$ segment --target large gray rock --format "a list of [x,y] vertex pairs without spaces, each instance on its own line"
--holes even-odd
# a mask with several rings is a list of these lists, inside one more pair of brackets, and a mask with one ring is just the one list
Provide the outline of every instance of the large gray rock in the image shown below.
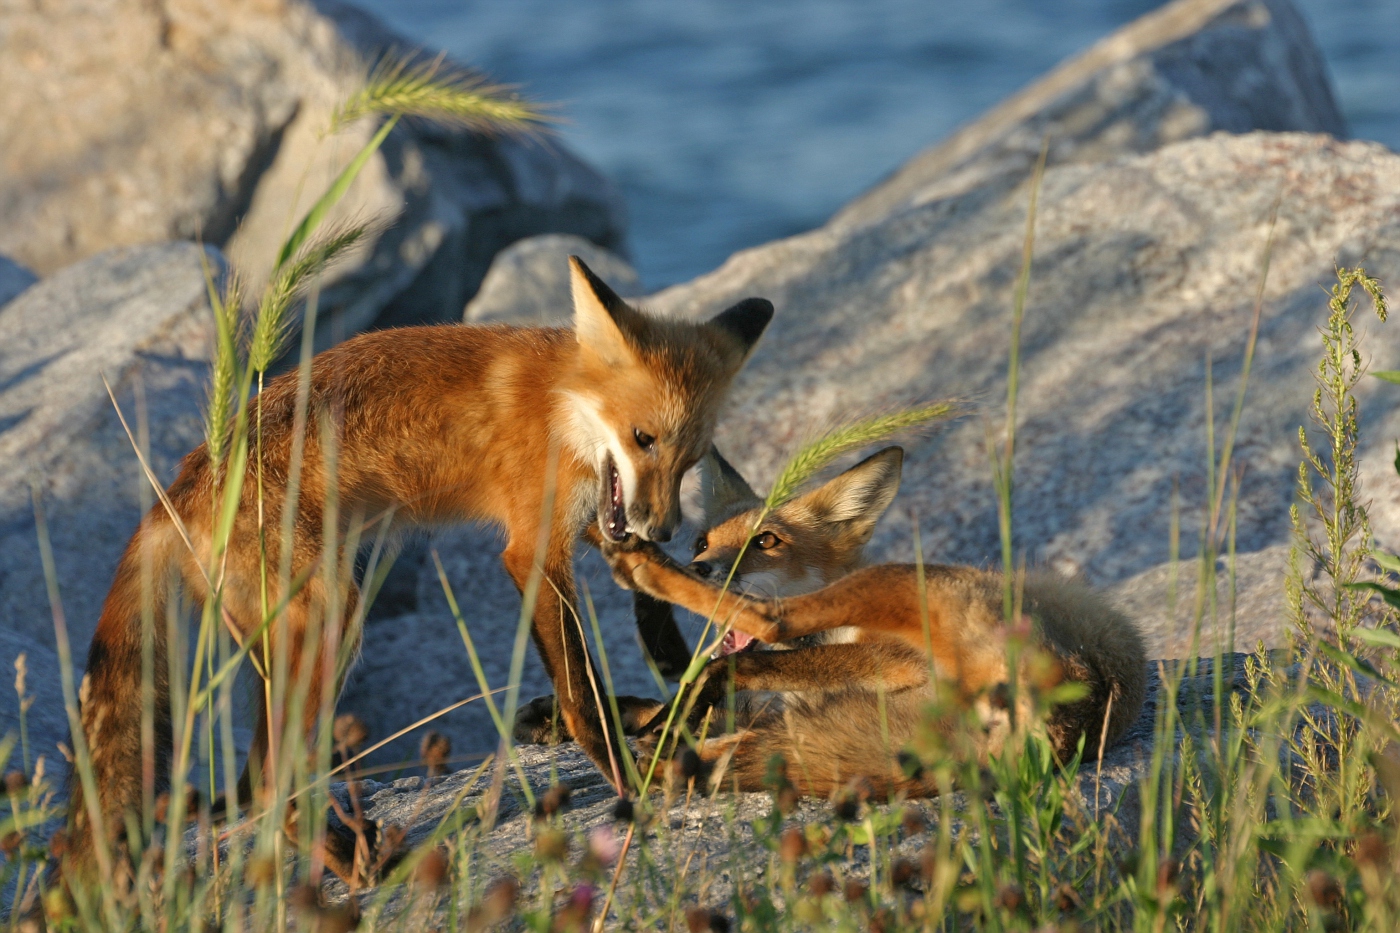
[[[1182,553],[1192,555],[1202,522],[1206,476],[1205,361],[1213,361],[1217,439],[1234,398],[1274,204],[1280,205],[1258,347],[1234,461],[1244,469],[1238,503],[1238,550],[1246,555],[1286,543],[1298,460],[1297,428],[1306,422],[1326,300],[1319,288],[1332,280],[1334,264],[1363,264],[1385,282],[1400,282],[1400,157],[1380,146],[1306,135],[1257,133],[1186,141],[1143,156],[1051,169],[1045,177],[1024,330],[1015,492],[1016,548],[1033,563],[1070,564],[1098,585],[1120,582],[1167,562],[1173,485],[1180,487]],[[717,441],[746,475],[765,486],[805,435],[825,423],[922,399],[957,396],[968,401],[972,414],[923,438],[909,439],[901,493],[871,547],[880,559],[911,559],[915,516],[929,560],[984,563],[999,557],[996,511],[986,452],[987,430],[998,436],[1003,412],[1012,294],[1023,242],[1028,192],[1024,184],[1010,192],[988,188],[906,209],[859,228],[839,224],[736,255],[718,271],[650,299],[661,310],[693,316],[749,293],[773,299],[778,314],[734,392]],[[1396,392],[1371,380],[1360,386],[1366,486],[1377,535],[1392,547],[1400,536],[1400,488],[1391,465],[1400,419]],[[1391,340],[1370,343],[1378,366],[1390,367]],[[1376,329],[1368,308],[1356,317],[1362,332]]]
[[[141,0],[63,0],[42,5],[6,4],[0,14],[0,79],[6,114],[0,133],[5,169],[0,175],[0,249],[45,274],[109,247],[197,237],[221,246],[255,286],[266,276],[283,235],[377,128],[364,120],[336,136],[324,137],[332,109],[358,86],[370,63],[389,50],[412,48],[371,17],[345,3],[292,0],[176,0],[154,6]],[[614,248],[621,246],[625,222],[620,197],[610,183],[552,139],[494,138],[410,122],[397,127],[331,218],[384,221],[376,240],[335,273],[321,300],[322,344],[362,329],[382,314],[389,323],[456,320],[496,251],[519,237],[550,231],[572,232]]]
[[580,237],[562,234],[548,234],[518,241],[497,254],[477,294],[466,306],[462,319],[467,323],[503,323],[540,326],[569,325],[572,313],[568,257],[576,254],[623,298],[642,294],[637,274],[624,259]]
[[30,270],[4,256],[0,256],[0,305],[4,305],[34,283],[38,279]]
[[222,260],[216,251],[185,243],[112,250],[52,275],[0,308],[0,573],[0,627],[52,647],[53,625],[38,548],[31,489],[37,487],[54,547],[58,584],[77,660],[82,659],[119,556],[152,493],[104,387],[103,376],[110,382],[134,433],[143,421],[149,426],[150,462],[164,483],[172,480],[177,460],[202,440],[200,405],[204,395],[213,318],[207,307],[205,268],[221,276]]
[[33,490],[38,491],[54,551],[57,581],[78,679],[91,635],[118,559],[152,494],[103,384],[103,375],[110,383],[134,432],[147,424],[150,462],[164,483],[172,480],[178,459],[202,440],[200,402],[204,397],[212,318],[207,306],[205,269],[220,277],[224,262],[216,250],[177,243],[109,251],[56,273],[0,307],[0,682],[0,735],[18,728],[17,698],[8,686],[13,663],[20,652],[27,656],[29,693],[37,699],[27,715],[31,749],[47,756],[48,774],[61,775],[67,768],[55,745],[68,739],[51,608],[37,540]]
[[1293,130],[1345,135],[1345,124],[1330,87],[1325,62],[1291,0],[1176,0],[1115,32],[901,167],[890,177],[837,213],[835,225],[856,225],[879,220],[900,207],[949,198],[994,181],[1014,181],[1030,172],[1045,139],[1049,139],[1049,164],[1098,161],[1220,131]]

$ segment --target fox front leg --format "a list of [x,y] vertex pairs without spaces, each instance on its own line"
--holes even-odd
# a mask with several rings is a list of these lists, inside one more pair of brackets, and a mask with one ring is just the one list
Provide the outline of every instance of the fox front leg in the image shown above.
[[[614,572],[614,579],[622,589],[634,589],[634,619],[644,649],[663,678],[674,681],[678,680],[691,662],[690,650],[676,622],[671,604],[635,590],[629,579]],[[607,555],[612,550],[628,546],[604,540],[596,522],[590,522],[581,535],[584,541]]]
[[660,600],[677,605],[703,616],[712,617],[767,644],[784,640],[779,605],[774,602],[754,599],[715,587],[686,571],[652,542],[641,542],[629,548],[604,548],[603,552],[619,584]]

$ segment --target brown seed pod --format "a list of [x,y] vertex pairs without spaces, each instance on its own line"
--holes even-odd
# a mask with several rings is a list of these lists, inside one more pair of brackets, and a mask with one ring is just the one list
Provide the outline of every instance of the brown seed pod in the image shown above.
[[794,786],[788,784],[778,790],[775,796],[775,804],[779,812],[783,815],[788,815],[796,810],[799,802],[799,794]]
[[1156,882],[1158,895],[1161,898],[1174,897],[1179,892],[1177,886],[1180,870],[1179,865],[1175,859],[1167,858],[1158,865]]
[[1354,859],[1358,865],[1383,865],[1388,863],[1390,859],[1389,847],[1383,837],[1379,833],[1371,832],[1362,836],[1356,843],[1354,854]]
[[420,757],[426,769],[428,777],[437,777],[448,772],[448,762],[451,756],[451,742],[447,737],[435,731],[430,731],[424,736],[420,746]]
[[315,911],[321,907],[321,900],[319,890],[311,884],[302,884],[293,887],[287,893],[287,900],[290,905],[299,910],[306,911]]
[[910,859],[901,858],[894,863],[891,869],[891,882],[894,887],[910,887],[920,875],[919,867]]
[[925,880],[932,880],[937,866],[937,854],[933,845],[929,844],[924,846],[921,850],[920,855],[920,866],[922,874]]
[[571,796],[571,788],[566,784],[561,782],[553,785],[537,800],[535,808],[535,815],[537,819],[547,818],[555,815],[566,808]]
[[813,897],[821,898],[831,893],[836,889],[835,881],[830,872],[823,870],[813,875],[808,883],[808,888]]
[[519,885],[513,877],[506,876],[493,882],[487,887],[481,904],[483,916],[487,923],[496,923],[507,918],[514,912],[519,892]]
[[1305,880],[1308,895],[1314,904],[1326,910],[1333,911],[1341,906],[1343,894],[1341,886],[1335,878],[1325,871],[1315,868],[1307,873]]
[[710,910],[700,907],[694,907],[686,910],[686,924],[690,933],[707,933],[710,927]]
[[16,770],[10,770],[5,773],[4,780],[6,791],[10,796],[17,796],[23,793],[27,787],[29,783],[23,772]]
[[901,822],[901,826],[905,834],[911,836],[924,832],[927,828],[927,822],[924,817],[918,810],[912,809],[908,809],[903,814]]
[[630,823],[634,821],[636,815],[634,802],[630,799],[625,797],[620,797],[615,803],[612,810],[612,816],[614,820],[621,822]]
[[833,813],[840,820],[844,822],[853,822],[859,818],[860,810],[860,802],[850,791],[843,791],[836,799],[833,805]]
[[1054,895],[1054,901],[1057,908],[1062,912],[1072,912],[1082,907],[1082,901],[1076,890],[1069,883],[1061,883],[1056,889]]
[[853,903],[861,901],[866,898],[868,891],[868,886],[863,880],[851,878],[847,880],[843,888],[843,896],[848,903]]
[[685,781],[695,778],[701,772],[702,762],[697,752],[693,749],[686,747],[671,761],[671,767],[676,776]]
[[996,895],[996,904],[1003,909],[1013,913],[1019,911],[1025,904],[1025,897],[1018,885],[1008,883],[999,888]]
[[272,883],[276,876],[276,861],[269,857],[255,857],[250,859],[244,870],[245,883],[255,888],[262,887]]
[[808,852],[808,844],[804,834],[800,828],[793,826],[784,830],[780,836],[779,851],[781,860],[787,864],[794,864]]
[[544,827],[537,832],[535,847],[536,855],[542,861],[560,862],[566,858],[569,850],[569,838],[565,832],[555,827]]
[[342,713],[335,718],[333,725],[333,739],[336,745],[353,753],[359,749],[369,737],[369,730],[363,721],[353,713]]

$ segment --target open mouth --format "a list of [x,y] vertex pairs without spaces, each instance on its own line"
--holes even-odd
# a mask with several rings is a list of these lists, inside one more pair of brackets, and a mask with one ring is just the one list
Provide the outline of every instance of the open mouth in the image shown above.
[[603,524],[605,532],[612,541],[619,542],[626,540],[629,536],[627,521],[625,500],[621,478],[611,456],[607,460],[607,470],[604,478],[607,484],[608,506]]
[[757,644],[756,640],[751,636],[737,630],[732,629],[723,636],[719,646],[711,657],[719,658],[749,650],[753,650]]

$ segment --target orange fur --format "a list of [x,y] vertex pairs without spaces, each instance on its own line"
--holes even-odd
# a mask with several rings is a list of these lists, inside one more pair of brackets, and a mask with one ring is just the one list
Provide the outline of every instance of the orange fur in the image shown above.
[[[298,723],[270,722],[263,708],[243,788],[269,755],[269,731],[312,730],[321,696],[339,693],[328,658],[360,633],[349,629],[358,595],[349,580],[332,593],[319,570],[328,562],[343,566],[342,543],[354,525],[391,518],[396,523],[490,522],[505,530],[504,566],[522,592],[542,556],[532,635],[560,696],[564,725],[609,776],[610,752],[586,672],[590,662],[576,617],[571,556],[583,527],[595,541],[611,535],[666,541],[679,521],[678,487],[683,473],[705,453],[724,393],[772,316],[771,304],[751,298],[703,324],[649,318],[624,303],[576,258],[571,258],[575,330],[454,326],[412,328],[364,334],[320,354],[312,361],[299,499],[288,503],[297,420],[297,375],[272,380],[260,397],[261,504],[257,453],[251,454],[225,561],[218,568],[225,619],[245,639],[259,628],[266,606],[282,604],[279,567],[307,581],[269,628],[273,658],[285,648],[290,684],[307,684],[307,715]],[[203,445],[186,457],[167,496],[194,544],[191,554],[162,505],[147,513],[121,560],[90,650],[81,717],[93,760],[107,840],[118,839],[125,814],[141,806],[143,781],[158,783],[168,769],[170,731],[167,677],[156,680],[156,747],[143,750],[140,732],[142,604],[155,620],[157,672],[165,672],[165,603],[178,585],[202,602],[211,597],[201,569],[210,567],[217,481]],[[72,783],[71,853],[74,865],[91,865],[92,835],[78,783]],[[292,507],[290,549],[283,551],[284,510]],[[266,585],[259,538],[266,541]],[[154,591],[143,593],[143,577],[154,580]],[[330,529],[326,503],[337,506]]]
[[[695,561],[683,569],[652,545],[605,549],[616,576],[650,596],[682,606],[784,650],[750,651],[714,659],[701,674],[692,726],[731,690],[745,692],[740,733],[707,741],[699,752],[707,770],[743,790],[761,790],[772,754],[784,755],[792,781],[808,794],[827,795],[854,778],[870,779],[885,792],[932,793],[937,789],[923,779],[905,776],[895,764],[895,753],[913,738],[941,690],[972,710],[983,726],[970,737],[972,751],[980,760],[998,752],[1010,731],[1010,716],[992,700],[999,687],[1012,679],[1003,611],[1002,575],[965,566],[925,565],[922,595],[915,566],[906,565],[863,566],[863,548],[897,489],[903,451],[889,447],[818,488],[776,509],[759,522],[761,501],[716,451],[702,465],[706,515],[714,524],[697,539]],[[1057,663],[1062,676],[1088,685],[1088,696],[1053,709],[1045,728],[1059,755],[1071,755],[1082,736],[1091,755],[1106,727],[1106,741],[1115,742],[1138,715],[1145,693],[1145,651],[1135,626],[1086,587],[1045,575],[1030,575],[1023,588],[1029,635]],[[1033,652],[1025,652],[1018,677],[1027,684],[1033,675]],[[734,585],[722,597],[717,587],[734,567]],[[1029,691],[1024,691],[1017,715],[1031,715]]]

